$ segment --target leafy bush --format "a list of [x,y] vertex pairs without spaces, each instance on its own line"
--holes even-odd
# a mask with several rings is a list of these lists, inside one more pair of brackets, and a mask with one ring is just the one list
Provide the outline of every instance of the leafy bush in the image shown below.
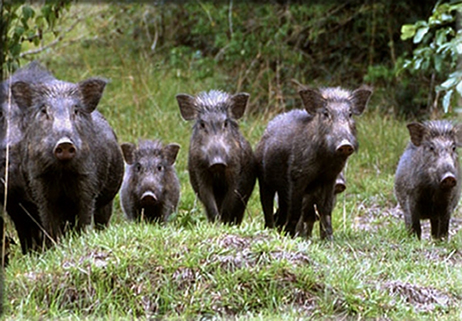
[[462,3],[444,3],[438,2],[434,8],[430,17],[426,20],[420,20],[413,24],[407,24],[402,26],[401,33],[401,40],[412,39],[417,46],[414,50],[411,58],[404,61],[403,68],[412,71],[420,71],[430,75],[432,80],[429,90],[436,93],[430,103],[435,107],[440,103],[445,113],[449,111],[451,102],[453,99],[453,95],[456,91],[462,96],[462,71],[454,69],[458,66],[462,49],[462,33],[457,25],[457,16],[462,10]]
[[11,72],[18,68],[23,42],[32,42],[35,46],[39,46],[48,33],[54,37],[58,37],[60,33],[55,28],[62,11],[69,9],[71,0],[52,1],[48,0],[41,6],[35,6],[27,4],[25,0],[21,1],[2,1],[0,7],[0,41],[3,45],[0,51],[0,75],[3,80],[4,65],[6,67],[6,71]]
[[[343,3],[334,2],[305,4],[298,1],[261,4],[241,2],[218,3],[210,2],[165,3],[158,5],[139,4],[111,6],[109,12],[104,13],[104,22],[98,28],[99,42],[110,46],[114,44],[122,51],[160,60],[165,68],[178,69],[178,75],[186,75],[185,70],[195,70],[205,79],[212,77],[218,72],[228,76],[216,85],[227,91],[248,91],[251,95],[251,106],[253,111],[281,111],[287,108],[300,107],[300,99],[293,81],[312,86],[342,86],[354,88],[366,81],[373,85],[375,81],[386,83],[383,90],[387,97],[401,84],[394,75],[397,62],[404,52],[412,51],[412,44],[400,41],[400,25],[422,19],[433,5],[433,1],[401,1],[391,2],[383,0],[371,3],[355,1]],[[395,104],[393,99],[386,104]]]

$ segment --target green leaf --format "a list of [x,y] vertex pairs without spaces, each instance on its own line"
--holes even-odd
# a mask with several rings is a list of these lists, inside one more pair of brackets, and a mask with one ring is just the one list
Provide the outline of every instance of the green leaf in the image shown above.
[[438,12],[435,12],[428,20],[429,24],[433,27],[452,22],[455,18],[449,13],[450,9],[446,4],[443,6],[439,5],[438,10]]
[[426,26],[425,27],[419,28],[415,34],[413,41],[415,43],[420,43],[423,38],[427,33],[430,27]]
[[451,77],[449,78],[439,86],[443,88],[444,89],[448,89],[454,86],[458,81],[458,79],[453,77]]
[[460,82],[456,85],[456,89],[460,96],[462,96],[462,81],[458,81]]
[[50,28],[53,29],[55,25],[57,19],[55,15],[53,13],[49,15],[47,20]]
[[35,25],[36,23],[37,28],[39,28],[43,29],[45,25],[45,22],[43,16],[37,16],[35,20]]
[[453,15],[452,15],[448,13],[443,13],[440,18],[442,22],[447,23],[452,22],[454,19]]
[[447,91],[443,98],[443,102],[442,100],[444,112],[447,113],[449,109],[450,104],[452,95],[453,93],[453,89]]
[[21,26],[16,26],[14,30],[14,35],[18,37],[22,36],[24,34],[25,30],[25,28]]
[[12,56],[15,57],[19,56],[19,55],[21,51],[21,43],[17,43],[13,44],[10,48],[10,50],[9,50]]
[[27,21],[29,19],[34,17],[35,13],[35,11],[29,6],[26,5],[22,7],[22,9],[23,19]]
[[26,37],[28,41],[33,41],[34,38],[36,38],[36,32],[33,30],[28,30],[26,33]]
[[462,42],[459,41],[459,43],[458,41],[455,47],[457,54],[460,54],[458,55],[462,54]]
[[417,57],[414,61],[413,68],[415,70],[419,70],[424,59],[420,57],[418,59]]
[[414,37],[416,31],[416,27],[413,25],[409,25],[409,24],[407,25],[403,25],[401,28],[401,40],[406,40],[410,38]]
[[48,18],[51,12],[51,9],[49,5],[46,5],[42,7],[41,10],[42,15],[44,16],[47,21],[48,19]]
[[456,78],[460,78],[458,79],[462,78],[462,70],[457,70],[459,71],[456,71],[450,74],[449,77]]
[[447,42],[447,35],[451,33],[453,29],[449,28],[442,28],[436,32],[435,38],[435,42],[437,46],[440,46]]
[[443,57],[440,55],[434,55],[434,62],[435,70],[440,73],[442,70],[443,61]]

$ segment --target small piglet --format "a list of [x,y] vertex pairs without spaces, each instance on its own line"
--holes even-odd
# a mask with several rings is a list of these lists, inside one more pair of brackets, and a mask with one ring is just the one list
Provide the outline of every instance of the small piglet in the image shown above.
[[405,224],[410,233],[415,234],[420,240],[421,236],[420,219],[430,219],[431,227],[431,234],[434,239],[441,239],[448,236],[450,218],[460,198],[462,185],[460,167],[456,148],[462,146],[462,125],[453,125],[450,121],[441,120],[421,123],[411,123],[407,125],[410,135],[410,142],[400,159],[395,176],[395,194],[399,204],[404,213]]
[[247,93],[239,93],[232,95],[219,91],[214,90],[201,93],[195,97],[185,94],[176,95],[182,117],[186,120],[194,120],[195,122],[190,142],[188,164],[191,185],[201,201],[204,205],[209,221],[219,220],[229,224],[241,224],[245,209],[254,187],[256,180],[256,165],[254,155],[250,145],[240,132],[237,121],[244,113],[249,96]]
[[122,208],[126,216],[130,220],[145,220],[149,222],[161,222],[166,223],[170,217],[171,213],[175,211],[178,205],[180,196],[180,183],[174,168],[174,165],[180,146],[174,143],[163,146],[161,142],[157,140],[141,140],[137,146],[131,143],[125,143],[121,145],[126,164],[124,177],[120,193],[120,199]]

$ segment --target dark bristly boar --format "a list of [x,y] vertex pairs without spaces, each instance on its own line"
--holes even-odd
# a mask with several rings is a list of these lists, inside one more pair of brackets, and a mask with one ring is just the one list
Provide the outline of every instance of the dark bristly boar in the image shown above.
[[126,165],[125,173],[120,193],[120,200],[122,208],[127,218],[131,220],[145,220],[149,222],[159,222],[166,223],[171,215],[177,208],[180,196],[180,183],[174,168],[174,165],[180,146],[174,143],[163,146],[161,142],[157,140],[144,140],[139,142],[138,147],[134,144],[130,143],[125,143],[121,145]]
[[99,112],[95,110],[102,96],[107,81],[97,78],[91,78],[75,84],[54,79],[39,83],[17,81],[10,86],[14,100],[25,116],[24,136],[20,153],[22,164],[21,172],[27,184],[27,193],[37,206],[40,219],[46,234],[47,245],[51,244],[51,239],[56,240],[69,228],[76,227],[78,232],[94,221],[96,228],[102,228],[108,224],[112,211],[113,200],[121,185],[124,171],[123,156],[115,134],[109,124]]
[[411,123],[407,125],[410,135],[410,142],[400,159],[395,176],[395,194],[399,204],[404,213],[405,224],[410,233],[414,233],[420,240],[421,236],[420,219],[430,219],[431,227],[431,234],[434,239],[442,239],[448,236],[450,217],[460,198],[461,188],[461,176],[458,155],[456,148],[462,146],[462,125],[453,125],[450,121],[439,120],[420,123]]
[[[312,226],[308,225],[304,220],[304,212],[308,213],[311,209],[312,204],[310,202],[310,194],[308,194],[303,198],[302,209],[302,214],[296,228],[296,234],[301,237],[305,237],[306,238],[311,236]],[[335,181],[334,190],[333,206],[335,206],[337,195],[343,193],[346,189],[346,180],[344,176],[343,172],[341,172]],[[278,212],[276,212],[274,216],[276,222],[278,219]]]
[[[43,234],[37,207],[30,197],[26,193],[26,184],[20,170],[21,158],[19,154],[20,144],[23,139],[22,123],[24,119],[21,109],[17,105],[11,93],[11,85],[16,82],[20,81],[35,84],[54,80],[54,77],[42,66],[36,60],[17,71],[0,85],[0,105],[1,109],[0,122],[0,160],[1,164],[0,168],[2,181],[0,185],[0,197],[2,205],[5,205],[5,185],[8,189],[7,192],[6,209],[14,224],[17,231],[21,246],[22,252],[26,253],[30,250],[38,250],[42,244],[43,240]],[[6,171],[6,166],[8,169],[8,174]]]
[[[276,116],[268,125],[261,140],[257,145],[255,153],[257,162],[261,201],[267,227],[277,227],[286,231],[292,236],[296,236],[296,228],[300,220],[306,225],[306,235],[310,237],[315,220],[320,220],[320,237],[332,239],[331,214],[335,201],[335,188],[342,188],[341,184],[336,182],[348,158],[358,147],[353,116],[359,115],[364,111],[372,91],[367,87],[361,87],[352,92],[341,88],[323,88],[319,90],[305,88],[299,91],[305,110],[296,109]],[[276,192],[278,197],[279,207],[276,218],[273,213],[273,203]]]
[[245,209],[254,187],[256,180],[256,167],[254,155],[251,146],[240,133],[237,121],[244,113],[249,96],[247,93],[239,93],[232,95],[219,91],[202,92],[195,97],[185,94],[176,95],[182,117],[186,120],[195,120],[189,150],[188,166],[191,184],[200,201],[204,204],[207,216],[210,221],[220,220],[225,223],[234,224],[241,224]]

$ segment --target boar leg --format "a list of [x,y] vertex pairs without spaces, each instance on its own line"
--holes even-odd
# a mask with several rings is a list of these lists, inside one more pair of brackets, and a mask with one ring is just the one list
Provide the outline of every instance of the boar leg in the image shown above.
[[260,198],[265,219],[265,227],[268,228],[273,228],[275,227],[274,220],[274,201],[275,191],[260,180],[259,182],[260,194]]

